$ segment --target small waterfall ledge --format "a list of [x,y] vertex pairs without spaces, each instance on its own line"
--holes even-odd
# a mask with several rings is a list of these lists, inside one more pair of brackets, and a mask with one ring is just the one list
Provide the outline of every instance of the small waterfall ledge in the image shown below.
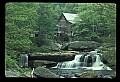
[[90,52],[86,54],[82,54],[76,55],[75,56],[74,60],[70,61],[60,62],[54,67],[51,68],[64,69],[81,69],[81,68],[85,70],[113,70],[111,68],[104,64],[101,60],[101,58],[102,54],[97,52],[98,51],[90,51]]

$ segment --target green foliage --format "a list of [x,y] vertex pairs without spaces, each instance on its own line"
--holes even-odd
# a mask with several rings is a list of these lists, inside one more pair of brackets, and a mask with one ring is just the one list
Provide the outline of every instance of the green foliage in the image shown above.
[[43,44],[42,42],[42,46],[35,45],[33,42],[31,45],[30,51],[31,53],[38,52],[42,52],[40,53],[45,52],[43,53],[51,52],[50,48],[49,48],[51,41],[49,40],[45,40],[46,44]]
[[[31,28],[36,26],[36,22],[35,21],[37,13],[36,12],[36,8],[34,7],[38,6],[34,3],[20,3],[8,2],[10,3],[6,3],[5,8],[5,55],[6,53],[5,58],[5,62],[6,68],[9,68],[16,69],[20,70],[19,63],[19,53],[22,52],[28,52],[30,51],[31,43],[32,43],[30,39],[29,38],[30,34],[32,31],[33,29]],[[27,5],[32,4],[29,6]]]
[[[77,21],[76,25],[72,28],[74,32],[74,40],[93,40],[98,42],[109,43],[109,47],[114,47],[116,46],[115,42],[116,36],[116,4],[112,3],[79,3],[81,4],[75,3],[76,4],[72,3],[26,3],[24,2],[20,3],[8,2],[10,3],[6,3],[5,8],[5,54],[6,54],[5,57],[6,67],[9,68],[18,68],[19,53],[22,52],[51,52],[50,48],[49,47],[50,44],[56,29],[57,29],[56,26],[58,19],[62,12],[77,13],[79,17],[78,16],[77,20],[82,19],[82,22],[78,21]],[[115,50],[111,51],[111,50],[107,53],[105,53],[106,58],[110,58],[108,59],[113,65],[115,58]],[[30,33],[34,32],[32,31],[39,31],[39,36],[35,38],[30,39]]]
[[[19,52],[22,51],[29,51],[30,46],[31,42],[29,38],[29,35],[32,30],[30,27],[31,27],[30,21],[31,22],[30,20],[29,22],[30,14],[28,11],[29,11],[30,8],[27,8],[26,5],[28,3],[6,3],[6,10],[5,23],[6,21],[5,25],[6,31],[5,35],[6,39],[5,37],[5,42],[7,46],[6,47]],[[33,14],[31,10],[31,15]],[[24,10],[27,9],[28,9],[28,10]],[[11,54],[10,52],[9,54]],[[16,12],[13,12],[14,11]]]
[[7,53],[5,54],[11,57],[9,58],[15,59],[16,62],[19,56],[17,51],[13,50],[6,49],[8,50],[4,51]]
[[103,48],[101,48],[103,55],[103,56],[105,59],[106,60],[110,63],[106,64],[111,67],[114,66],[116,66],[116,48],[115,47],[111,47],[111,45],[109,44],[105,44]]
[[39,52],[47,53],[51,51],[49,47],[47,46],[42,46],[39,48]]
[[100,43],[106,44],[107,45],[103,45],[101,49],[103,51],[103,55],[106,60],[108,60],[109,64],[107,65],[110,66],[115,65],[116,67],[116,51],[114,50],[116,50],[115,46],[116,48],[116,4],[114,3],[80,3],[82,4],[77,4],[80,5],[76,8],[78,15],[78,16],[76,20],[81,19],[82,19],[82,22],[78,21],[77,22],[74,29],[75,34],[74,38],[76,38],[73,40],[91,40],[96,41]]
[[[115,27],[116,23],[116,4],[112,3],[87,3],[85,4],[80,4],[78,8],[77,9],[79,16],[77,19],[81,18],[83,20],[82,23],[84,22],[89,30],[91,30],[91,32],[94,32],[98,34],[101,34],[101,37],[106,36],[106,37],[110,35],[108,34],[113,34],[113,36],[115,31],[116,25]],[[82,22],[78,22],[77,25],[79,26],[81,23]],[[115,30],[112,30],[113,29]]]
[[85,35],[84,36],[88,35],[90,31],[88,30],[90,29],[85,28],[81,30],[80,32],[81,36]]
[[90,37],[92,41],[101,42],[102,42],[100,38],[97,34],[93,33],[92,33]]
[[13,50],[5,49],[5,69],[13,69],[20,70],[19,64],[18,60],[19,62],[19,56],[17,51]]
[[14,70],[14,69],[20,72],[32,71],[30,70],[32,69],[26,68],[20,68],[18,62],[19,61],[14,60],[16,59],[9,57],[11,56],[5,55],[5,67],[6,71],[7,69],[11,70],[9,69]]
[[7,55],[5,57],[5,64],[6,68],[10,68],[13,69],[16,68],[14,69],[18,68],[17,61],[16,62],[13,58],[12,60],[11,57]]
[[29,52],[35,53],[33,52],[37,52],[46,53],[51,52],[50,48],[48,47],[50,46],[46,46],[44,45],[40,47],[34,46],[32,46],[30,50],[32,50]]

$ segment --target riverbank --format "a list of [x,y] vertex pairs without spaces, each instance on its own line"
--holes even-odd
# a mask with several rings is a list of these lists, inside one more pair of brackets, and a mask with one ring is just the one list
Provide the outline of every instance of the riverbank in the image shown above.
[[[107,65],[114,70],[113,71],[110,75],[110,76],[114,78],[115,76],[116,78],[116,66],[115,57],[114,55],[116,54],[115,52],[115,48],[113,47],[110,48],[110,46],[106,47],[108,46],[106,46],[107,44],[104,45],[99,47],[98,49],[100,49],[103,57],[107,63],[104,63]],[[31,78],[31,73],[32,69],[31,68],[27,68],[28,69],[30,70],[27,70],[26,69],[26,68],[22,68],[18,67],[20,66],[16,64],[14,64],[18,66],[15,66],[14,65],[14,70],[12,70],[8,68],[7,69],[6,71],[5,69],[5,76],[8,77],[20,77],[27,78]],[[59,50],[61,51],[57,51],[50,53],[33,53],[41,56],[43,55],[44,57],[45,55],[49,57],[52,56],[54,56],[54,54],[59,56],[60,55],[62,57],[68,57],[74,55],[75,57],[75,54],[85,54],[89,52],[74,51],[68,50]],[[53,61],[41,60],[35,60],[32,65],[34,65],[33,67],[37,68],[38,66],[45,67],[43,68],[48,69],[49,67],[53,67],[57,65],[58,62],[54,61],[53,63]],[[77,72],[75,74],[74,72],[75,78],[77,75],[77,78],[82,78],[83,76],[78,76],[85,73]],[[95,78],[91,76],[93,75],[92,74],[88,74],[88,76],[85,72],[86,76],[85,74],[84,77],[88,78],[87,77]],[[20,68],[21,70],[25,70],[27,71],[22,71],[22,72],[21,73]],[[64,76],[60,76],[59,78],[63,77]],[[41,70],[41,74],[43,73]],[[71,60],[74,59],[73,57]],[[64,77],[67,78],[69,77]],[[111,57],[113,56],[114,56],[114,57]],[[113,60],[111,59],[113,59],[115,60]]]

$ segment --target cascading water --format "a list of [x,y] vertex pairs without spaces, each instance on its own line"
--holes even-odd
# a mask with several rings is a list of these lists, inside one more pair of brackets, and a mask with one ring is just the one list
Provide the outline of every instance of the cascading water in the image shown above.
[[101,60],[101,58],[102,54],[98,53],[96,52],[98,51],[90,51],[89,53],[76,55],[75,56],[74,60],[70,61],[60,62],[54,67],[53,66],[50,70],[54,73],[60,76],[60,78],[70,77],[73,78],[77,78],[75,75],[75,73],[81,73],[81,75],[83,71],[83,74],[88,71],[90,70],[90,71],[95,73],[96,74],[103,76],[101,77],[108,76],[109,78],[110,74],[110,73],[112,69],[104,64]]
[[99,53],[96,52],[98,51],[92,51],[87,54],[84,54],[76,55],[74,59],[75,60],[70,61],[60,62],[54,67],[51,68],[55,68],[66,69],[71,69],[82,68],[94,70],[113,70],[109,67],[108,67],[104,64],[103,63],[100,58],[101,54]]
[[96,55],[96,60],[93,64],[92,67],[97,67],[103,64],[101,60],[99,55]]
[[58,63],[57,66],[53,67],[54,68],[78,68],[76,67],[80,66],[81,62],[80,63],[80,59],[82,55],[76,55],[74,59],[75,60],[63,62]]

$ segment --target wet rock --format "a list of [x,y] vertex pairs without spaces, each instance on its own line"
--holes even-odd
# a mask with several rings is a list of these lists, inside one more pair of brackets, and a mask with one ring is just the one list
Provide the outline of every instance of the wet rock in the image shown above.
[[75,77],[80,77],[81,75],[81,73],[75,73]]
[[97,74],[90,72],[85,72],[81,73],[75,73],[75,77],[84,78],[97,78],[99,76]]
[[49,69],[48,69],[40,66],[36,68],[33,73],[35,77],[40,78],[59,78],[59,76],[51,72]]
[[45,62],[44,62],[40,60],[35,60],[33,64],[34,67],[43,66]]
[[104,78],[108,78],[112,79],[112,76],[110,75],[106,75],[102,77]]
[[111,76],[112,78],[116,78],[116,71],[112,71]]
[[73,76],[70,78],[79,78],[74,76]]
[[60,78],[64,78],[66,77],[60,76]]
[[35,60],[33,64],[34,69],[35,68],[39,66],[50,67],[54,66],[58,63],[56,62],[49,61],[41,60]]

